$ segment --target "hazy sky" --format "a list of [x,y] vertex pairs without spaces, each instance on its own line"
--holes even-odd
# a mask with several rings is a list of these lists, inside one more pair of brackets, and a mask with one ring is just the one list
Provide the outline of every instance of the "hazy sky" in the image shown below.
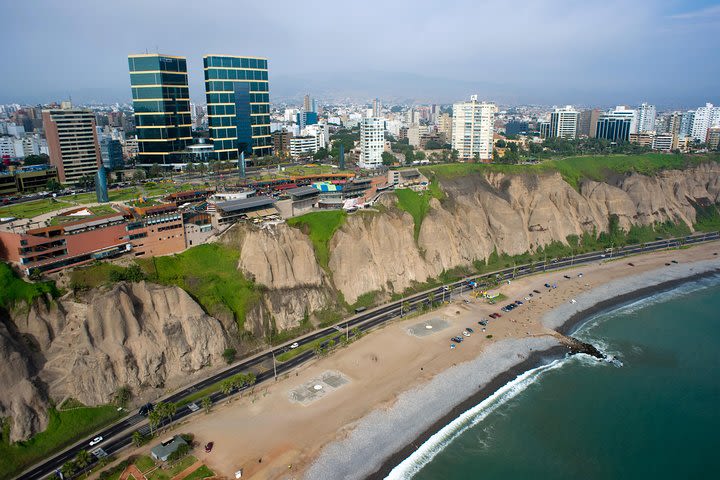
[[231,54],[269,57],[271,99],[297,98],[306,91],[322,99],[348,97],[365,101],[377,96],[391,102],[404,100],[450,102],[477,93],[481,98],[507,104],[519,103],[604,105],[647,101],[662,106],[693,106],[705,101],[720,102],[720,0],[473,0],[465,1],[385,0],[381,1],[305,0],[141,0],[105,1],[91,0],[2,0],[3,45],[0,64],[0,102],[46,102],[72,96],[77,102],[130,100],[127,54],[148,51],[187,56],[192,98],[204,101],[202,61],[203,54]]

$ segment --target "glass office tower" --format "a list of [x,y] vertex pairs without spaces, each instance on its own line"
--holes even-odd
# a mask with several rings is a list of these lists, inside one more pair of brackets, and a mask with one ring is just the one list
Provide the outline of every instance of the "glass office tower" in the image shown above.
[[238,160],[241,151],[247,155],[263,156],[272,154],[272,139],[270,131],[270,109],[267,59],[254,57],[242,57],[223,55],[208,55],[203,57],[210,137],[213,142],[215,160]]
[[138,141],[137,165],[144,166],[155,164],[169,165],[173,163],[180,163],[179,154],[192,141],[190,105],[186,59],[182,57],[157,54],[141,54],[128,57],[134,112]]

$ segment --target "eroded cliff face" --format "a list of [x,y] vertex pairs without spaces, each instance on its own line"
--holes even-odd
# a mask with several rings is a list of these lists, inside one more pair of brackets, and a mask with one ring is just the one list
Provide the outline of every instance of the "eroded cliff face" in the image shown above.
[[[224,239],[225,243],[240,250],[240,257],[238,267],[246,276],[265,288],[262,305],[266,313],[273,318],[277,329],[287,329],[299,325],[305,315],[321,309],[334,302],[335,295],[322,268],[318,264],[312,244],[308,237],[299,230],[283,224],[267,225],[262,228],[250,225],[237,225],[234,231]],[[257,335],[263,335],[261,325],[268,324],[261,311],[257,310],[246,323],[246,328]]]
[[16,314],[12,322],[5,318],[0,327],[0,351],[9,361],[0,365],[0,416],[10,417],[12,440],[23,439],[46,427],[49,399],[59,402],[70,396],[90,406],[110,402],[118,387],[128,386],[137,394],[187,382],[189,376],[204,368],[223,363],[221,355],[227,344],[227,334],[220,321],[205,314],[186,292],[179,288],[161,286],[142,282],[133,284],[121,283],[106,291],[95,291],[83,302],[74,301],[68,297],[54,302],[36,302],[26,316]]
[[720,198],[720,165],[710,162],[685,171],[666,171],[652,177],[635,174],[617,177],[611,183],[583,182],[579,192],[563,180],[560,174],[534,175],[477,174],[440,181],[447,196],[443,203],[431,199],[430,209],[422,224],[417,243],[412,239],[413,223],[409,215],[395,211],[387,215],[351,217],[333,237],[330,264],[334,285],[351,304],[363,293],[383,289],[390,292],[402,291],[413,281],[423,282],[453,267],[471,265],[473,261],[486,259],[494,250],[512,255],[524,253],[555,241],[565,242],[569,235],[581,235],[585,232],[607,231],[609,215],[618,215],[621,228],[667,221],[684,222],[691,228],[697,218],[693,202],[718,202]]

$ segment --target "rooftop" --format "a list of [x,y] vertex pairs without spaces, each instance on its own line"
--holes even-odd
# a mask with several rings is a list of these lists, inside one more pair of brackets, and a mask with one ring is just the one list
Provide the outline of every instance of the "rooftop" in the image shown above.
[[264,196],[258,196],[249,198],[234,200],[223,202],[217,204],[217,209],[228,212],[240,211],[272,205],[276,200],[270,197]]

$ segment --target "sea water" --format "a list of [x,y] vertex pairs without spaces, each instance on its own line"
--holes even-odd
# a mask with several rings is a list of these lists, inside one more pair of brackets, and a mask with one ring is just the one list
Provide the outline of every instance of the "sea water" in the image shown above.
[[525,373],[483,402],[460,416],[431,438],[387,477],[421,480],[448,479],[597,479],[720,478],[720,303],[720,277],[712,277],[678,287],[595,316],[578,329],[574,335],[597,346],[611,357],[611,361],[600,361],[581,355],[559,360]]

